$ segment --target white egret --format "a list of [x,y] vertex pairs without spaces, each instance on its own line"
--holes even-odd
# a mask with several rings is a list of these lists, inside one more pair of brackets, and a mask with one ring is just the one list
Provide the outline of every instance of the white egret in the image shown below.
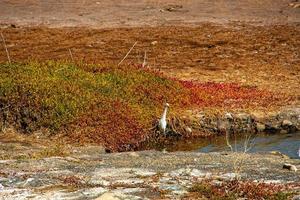
[[159,121],[159,127],[160,131],[162,131],[165,136],[167,124],[167,118],[166,120],[167,115],[168,107],[169,109],[169,104],[167,103],[165,103],[164,109],[161,119]]

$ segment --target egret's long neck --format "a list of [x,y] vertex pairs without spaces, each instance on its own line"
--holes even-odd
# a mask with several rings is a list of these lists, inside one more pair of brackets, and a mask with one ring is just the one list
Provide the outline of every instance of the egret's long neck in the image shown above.
[[162,119],[166,119],[166,118],[168,107],[166,106],[164,110],[162,115]]

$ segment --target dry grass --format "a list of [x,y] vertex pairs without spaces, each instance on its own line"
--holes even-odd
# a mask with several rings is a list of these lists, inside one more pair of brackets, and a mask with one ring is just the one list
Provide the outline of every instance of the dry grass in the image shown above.
[[[244,24],[240,24],[226,27],[214,24],[201,24],[196,27],[160,27],[103,29],[99,30],[86,28],[62,28],[52,29],[41,27],[30,28],[2,29],[11,57],[15,61],[22,61],[30,59],[37,59],[42,62],[49,59],[58,60],[70,59],[69,51],[71,47],[74,60],[89,63],[100,63],[104,65],[116,65],[124,56],[137,40],[138,43],[124,62],[129,63],[137,63],[140,56],[140,65],[145,51],[147,51],[147,65],[161,70],[173,77],[188,80],[196,80],[202,82],[235,82],[246,86],[257,87],[287,94],[293,97],[298,97],[294,103],[299,103],[299,72],[300,68],[299,61],[300,34],[299,26],[291,25],[252,26]],[[6,62],[7,58],[4,47],[0,52],[0,62]],[[288,98],[286,104],[292,103]]]
[[183,199],[201,199],[226,200],[233,200],[241,198],[245,198],[251,200],[264,200],[262,199],[271,200],[287,200],[295,193],[293,189],[298,184],[288,184],[284,185],[278,184],[269,184],[261,182],[243,181],[236,181],[238,180],[231,181],[227,181],[219,185],[214,184],[211,180],[207,180],[193,185],[189,190],[190,193]]

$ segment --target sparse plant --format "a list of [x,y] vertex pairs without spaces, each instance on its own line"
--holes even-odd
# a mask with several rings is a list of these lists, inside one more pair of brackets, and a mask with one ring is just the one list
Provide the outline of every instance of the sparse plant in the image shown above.
[[190,194],[189,195],[193,194],[197,194],[197,196],[204,197],[208,199],[219,200],[232,200],[241,198],[245,198],[251,200],[261,200],[265,199],[270,200],[287,200],[293,193],[290,185],[274,184],[270,184],[258,182],[246,181],[234,180],[230,181],[226,181],[221,184],[216,185],[212,180],[205,180],[195,184],[189,189]]
[[227,146],[230,148],[231,152],[235,154],[235,158],[233,162],[233,170],[236,176],[235,178],[238,180],[241,178],[241,174],[244,166],[244,162],[248,159],[249,155],[248,154],[249,151],[253,146],[255,138],[251,133],[245,134],[245,136],[242,148],[240,152],[237,147],[236,138],[235,139],[235,144],[233,149],[231,142],[230,141],[230,131],[226,129],[226,133],[225,137]]
[[69,153],[67,149],[62,145],[61,144],[57,144],[53,146],[48,146],[46,147],[42,150],[34,153],[29,156],[29,158],[36,159],[38,159],[48,157],[57,157],[55,156],[63,157],[68,155]]

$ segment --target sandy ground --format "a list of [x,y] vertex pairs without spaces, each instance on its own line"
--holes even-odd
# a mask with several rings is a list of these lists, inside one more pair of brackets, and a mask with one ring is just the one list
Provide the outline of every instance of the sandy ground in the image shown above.
[[183,1],[173,0],[90,0],[45,0],[41,1],[35,0],[0,0],[0,20],[2,24],[9,23],[15,23],[25,25],[44,25],[57,27],[60,26],[84,26],[101,27],[146,26],[169,25],[179,25],[196,24],[200,22],[211,22],[224,23],[242,21],[257,24],[292,23],[300,21],[300,13],[296,6],[292,4],[294,0],[197,0],[187,0]]

